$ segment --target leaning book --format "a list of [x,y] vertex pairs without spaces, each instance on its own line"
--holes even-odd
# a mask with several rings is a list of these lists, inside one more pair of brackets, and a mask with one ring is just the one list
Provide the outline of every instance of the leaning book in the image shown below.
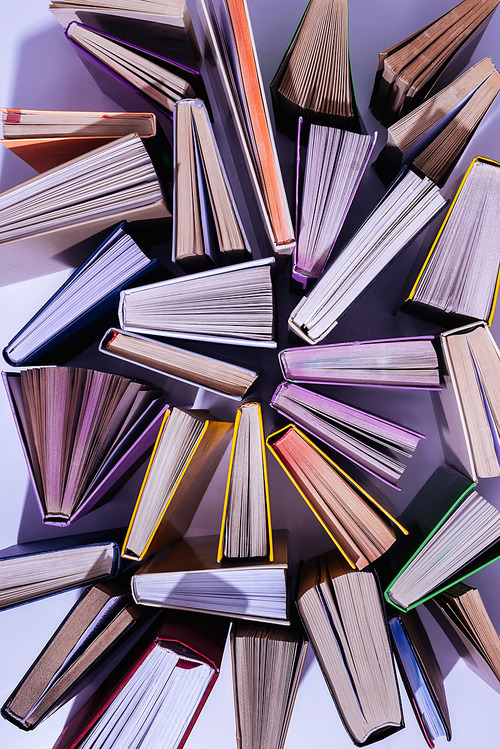
[[393,659],[378,581],[372,571],[353,571],[338,552],[334,551],[306,562],[301,569],[297,602],[298,610],[344,726],[357,746],[386,736],[403,727],[403,718]]
[[145,605],[186,610],[278,624],[288,625],[287,596],[287,531],[275,531],[274,536],[274,555],[272,563],[268,559],[240,560],[231,563],[217,562],[218,536],[184,537],[172,547],[160,551],[144,564],[132,578],[132,591],[135,601]]

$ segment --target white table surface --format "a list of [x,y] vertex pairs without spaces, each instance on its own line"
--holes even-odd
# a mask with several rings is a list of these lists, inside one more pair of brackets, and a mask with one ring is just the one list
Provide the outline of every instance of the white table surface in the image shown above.
[[[23,0],[22,4],[2,1],[0,11],[0,105],[20,108],[120,110],[99,89],[65,39],[62,30],[47,9],[48,0]],[[368,106],[379,51],[401,39],[451,7],[451,0],[350,0],[351,59],[358,104],[368,131],[379,130],[379,148],[384,144],[385,132],[369,113]],[[423,615],[444,675],[453,732],[453,749],[492,749],[498,745],[500,696],[469,670],[426,611]],[[426,433],[400,483],[402,492],[388,491],[388,500],[400,512],[436,467],[444,462],[429,394],[421,393],[332,387],[332,395]],[[0,704],[8,696],[77,598],[77,592],[69,592],[0,613]],[[426,236],[417,239],[351,308],[326,341],[337,341],[428,333],[436,330],[402,313],[393,318],[392,310],[416,253]],[[0,548],[22,541],[53,535],[42,525],[6,397],[0,391],[0,428],[2,436],[0,455],[1,497]],[[341,723],[312,652],[308,656],[286,742],[286,749],[350,748],[352,744]],[[292,565],[329,548],[329,539],[274,461],[269,458],[273,527],[289,527]],[[302,13],[306,0],[248,0],[264,81],[267,87]],[[226,650],[220,678],[187,743],[186,749],[232,749],[236,747],[230,662]],[[0,327],[2,348],[70,273],[67,269],[58,273],[0,288]],[[50,749],[72,709],[68,704],[28,734],[0,718],[0,746],[4,749]],[[496,103],[490,116],[472,140],[443,191],[450,197],[454,183],[477,154],[500,160],[500,102]],[[228,456],[226,455],[193,521],[189,534],[218,533]],[[126,523],[139,485],[136,477],[113,502],[79,521],[73,533]],[[381,184],[370,166],[347,223],[346,236],[352,232],[384,192]],[[236,354],[242,361],[264,368],[259,391],[264,405],[280,379],[274,353],[240,349]],[[188,402],[197,396],[196,405],[210,406],[216,416],[233,415],[236,403],[164,380],[173,402]],[[480,590],[495,625],[500,629],[500,600],[497,593],[500,568],[498,561],[470,580]],[[402,690],[406,729],[379,744],[387,749],[422,747],[426,746],[405,694]],[[34,175],[30,168],[4,148],[0,153],[0,189],[6,189]],[[473,62],[489,55],[500,65],[500,11],[496,12],[474,54]],[[277,288],[282,347],[301,343],[285,333],[287,314],[298,298],[289,296],[287,278],[280,278]],[[292,143],[281,136],[277,139],[290,192]],[[480,492],[500,508],[500,478],[480,482]],[[78,362],[112,368],[109,357],[98,355],[94,347],[79,358]],[[266,406],[266,434],[283,422]],[[500,341],[500,316],[492,328]],[[221,347],[213,346],[213,355],[223,355]]]

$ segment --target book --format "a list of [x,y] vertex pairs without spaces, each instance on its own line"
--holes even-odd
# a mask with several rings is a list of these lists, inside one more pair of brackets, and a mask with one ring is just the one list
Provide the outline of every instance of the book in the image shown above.
[[269,747],[280,749],[284,746],[307,650],[307,643],[297,628],[286,628],[238,621],[231,627],[231,641],[237,744],[241,749],[263,749]]
[[387,183],[394,178],[402,166],[412,163],[416,169],[442,187],[448,178],[468,143],[486,115],[500,90],[500,76],[489,57],[477,63],[447,86],[388,128],[387,142],[374,165],[380,177]]
[[136,133],[142,138],[150,138],[156,135],[156,116],[151,113],[109,112],[84,112],[50,111],[2,108],[2,144],[39,172],[47,171],[122,136]]
[[55,0],[49,4],[49,9],[65,30],[72,21],[85,23],[105,33],[118,34],[126,40],[140,45],[146,49],[162,54],[167,46],[173,58],[188,65],[199,63],[200,53],[188,8],[185,0],[164,0],[154,2],[141,0],[75,0]]
[[136,647],[131,650],[102,686],[89,699],[71,719],[54,745],[54,749],[101,749],[112,746],[161,746],[170,749],[182,749],[219,675],[223,651],[228,629],[227,620],[183,616],[169,612],[168,616],[163,616],[155,628],[151,628]]
[[443,373],[444,385],[442,391],[433,398],[446,462],[474,481],[484,477],[500,476],[500,439],[499,434],[500,404],[498,400],[497,385],[500,374],[500,352],[488,326],[484,322],[472,324],[444,332],[440,337],[444,362]]
[[428,600],[492,562],[500,556],[500,512],[475,491],[475,483],[449,469],[438,468],[420,490],[400,518],[409,529],[410,535],[394,549],[394,556],[390,561],[391,568],[398,571],[389,575],[391,579],[384,592],[386,600],[401,611],[407,611]]
[[134,560],[139,560],[180,538],[186,531],[192,519],[228,444],[233,423],[214,420],[206,412],[182,409],[175,407],[166,412],[160,427],[153,450],[123,544],[122,557]]
[[67,359],[72,347],[69,339],[78,340],[79,351],[83,348],[82,344],[87,338],[87,334],[111,312],[115,313],[120,291],[155,271],[159,262],[147,256],[130,235],[126,223],[122,221],[97,248],[92,254],[68,279],[26,324],[5,347],[3,354],[7,362],[13,366],[23,366],[48,360],[54,364],[60,353]]
[[362,569],[380,557],[396,540],[393,525],[407,536],[407,530],[372,496],[322,451],[295,425],[291,424],[268,436],[266,442],[267,446],[348,563],[353,568]]
[[413,453],[423,435],[362,410],[291,383],[284,382],[279,385],[272,398],[271,406],[311,434],[335,449],[341,455],[393,487],[404,471],[405,465],[396,457],[395,452],[408,458]]
[[224,559],[243,559],[257,557],[266,557],[273,561],[273,543],[266,458],[261,407],[259,403],[248,402],[239,406],[235,420],[226,488],[217,558],[217,563]]
[[289,382],[308,384],[349,385],[377,387],[428,389],[432,390],[441,388],[437,354],[433,336],[399,338],[357,341],[315,346],[296,347],[282,350],[278,355],[283,375]]
[[500,642],[499,637],[487,611],[479,590],[462,582],[455,585],[432,599],[428,605],[429,609],[450,637],[458,652],[468,666],[496,691],[500,691]]
[[363,745],[369,741],[384,737],[403,727],[403,719],[395,671],[378,583],[373,572],[352,570],[339,553],[334,551],[303,564],[300,574],[297,604],[299,613],[344,726],[356,745]]
[[86,589],[27,671],[2,707],[2,715],[20,728],[26,730],[34,729],[42,721],[83,689],[87,681],[116,649],[144,624],[150,615],[148,610],[133,603],[130,591],[130,574],[125,574],[111,581],[98,584]]
[[133,333],[127,332],[113,327],[106,332],[99,346],[99,351],[139,365],[147,369],[227,397],[239,400],[243,397],[259,376],[256,372],[229,362],[204,355]]
[[118,483],[127,476],[151,448],[165,409],[162,394],[151,386],[120,376],[88,369],[69,367],[42,367],[24,369],[17,373],[2,373],[25,458],[44,523],[62,526],[70,524],[101,502],[110,498]]
[[472,318],[492,322],[498,291],[498,260],[496,250],[496,239],[500,218],[497,195],[500,178],[500,163],[478,156],[471,162],[455,195],[444,220],[419,271],[403,306],[404,310],[448,327],[450,320],[459,323]]
[[416,610],[390,618],[388,623],[395,654],[402,680],[408,695],[409,700],[422,733],[428,745],[433,749],[437,738],[443,737],[451,741],[451,727],[443,677],[429,639]]
[[64,251],[82,241],[125,220],[130,222],[167,218],[170,214],[165,204],[160,183],[154,166],[141,138],[134,134],[119,139],[0,193],[0,252],[3,270],[2,283],[7,284],[22,277],[31,277],[60,270],[65,264]]
[[298,117],[302,116],[305,122],[359,132],[361,125],[352,79],[349,54],[348,0],[309,0],[298,26],[271,83],[275,116],[278,128],[293,136]]
[[[196,0],[198,40],[205,53],[205,64],[202,70],[210,102],[215,112],[215,133],[222,152],[231,154],[232,163],[228,175],[232,185],[241,181],[243,189],[239,200],[255,205],[269,246],[277,254],[291,255],[295,242],[293,226],[277,153],[246,0],[225,0],[215,3],[210,0]],[[256,223],[255,216],[251,214],[248,220]]]
[[308,343],[316,343],[323,339],[336,325],[340,317],[398,254],[429,222],[444,207],[445,202],[436,186],[426,177],[421,178],[411,171],[407,171],[395,182],[355,234],[338,254],[308,295],[302,298],[289,316],[289,328]]
[[463,0],[447,12],[400,42],[396,43],[379,54],[378,67],[370,105],[374,115],[387,127],[413,109],[434,91],[443,88],[467,62],[492,13],[498,5],[498,0],[486,0],[478,6],[473,0]]
[[[376,143],[377,135],[364,135],[335,128],[312,124],[309,131],[302,188],[297,185],[301,198],[295,210],[300,217],[296,231],[297,241],[293,259],[293,277],[301,282],[320,277],[331,254]],[[298,145],[297,179],[300,180],[300,146]],[[298,138],[300,144],[301,123],[299,119]]]
[[274,536],[274,557],[272,562],[266,559],[257,559],[246,562],[242,560],[230,563],[217,562],[218,536],[184,537],[172,547],[160,550],[132,576],[132,593],[135,601],[144,605],[186,610],[202,613],[223,615],[235,618],[288,625],[287,610],[287,531],[275,531]]
[[206,108],[201,99],[184,99],[176,103],[174,111],[174,187],[173,260],[183,265],[188,271],[219,264],[219,260],[231,262],[241,262],[250,258],[249,246],[233,199],[231,190],[217,146]]
[[127,331],[160,336],[241,345],[275,348],[273,291],[271,269],[274,264],[274,258],[262,259],[193,274],[121,292],[118,314],[121,328]]
[[[99,534],[81,535],[50,539],[13,545],[0,551],[0,576],[2,580],[0,587],[0,609],[5,609],[74,588],[93,583],[116,574],[118,570],[120,557],[117,543],[112,539],[116,532],[111,531]],[[107,536],[107,540],[100,540],[99,536]]]

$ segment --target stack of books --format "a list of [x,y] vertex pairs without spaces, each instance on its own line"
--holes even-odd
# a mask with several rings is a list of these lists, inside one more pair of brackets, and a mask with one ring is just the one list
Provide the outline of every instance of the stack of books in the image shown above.
[[[500,0],[465,0],[381,53],[370,107],[389,134],[374,166],[388,188],[360,221],[359,202],[371,189],[367,172],[379,134],[366,132],[356,101],[349,43],[349,0],[310,0],[270,85],[277,127],[295,140],[295,180],[281,170],[247,0],[169,0],[52,0],[50,9],[98,85],[127,112],[2,109],[3,144],[40,174],[0,193],[0,254],[5,283],[72,265],[71,275],[10,338],[3,351],[5,395],[31,483],[30,493],[40,512],[0,554],[0,607],[22,616],[63,591],[83,590],[30,665],[25,663],[0,710],[10,729],[33,730],[76,695],[86,693],[62,729],[53,749],[183,749],[223,669],[233,688],[236,742],[240,749],[284,749],[307,657],[324,675],[333,715],[358,747],[385,738],[405,727],[396,665],[427,745],[453,733],[443,678],[422,608],[425,603],[476,674],[500,692],[500,641],[479,591],[463,581],[500,558],[500,512],[477,482],[500,477],[500,353],[491,329],[500,280],[500,164],[486,155],[474,156],[439,226],[434,220],[447,204],[446,183],[478,128],[498,103],[500,76],[489,56],[468,67],[470,54]],[[402,307],[420,320],[387,315],[386,337],[367,324],[364,339],[333,333],[366,291],[427,226],[427,233]],[[424,438],[415,418],[395,410],[406,399],[435,416],[447,466],[423,472],[415,457],[409,469],[425,476],[411,500],[405,465]],[[399,513],[394,489],[411,502]],[[72,262],[74,246],[85,253],[84,262]],[[375,413],[367,406],[371,391],[377,394]],[[293,222],[288,199],[295,187]]]

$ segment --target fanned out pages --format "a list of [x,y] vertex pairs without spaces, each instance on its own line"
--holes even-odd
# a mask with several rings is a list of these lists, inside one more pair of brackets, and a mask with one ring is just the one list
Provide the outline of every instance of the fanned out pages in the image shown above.
[[[115,77],[134,89],[148,101],[157,106],[162,113],[172,116],[175,103],[181,99],[192,97],[203,91],[200,77],[198,73],[174,61],[116,37],[78,23],[71,23],[66,30],[67,38],[73,42],[79,54],[83,50],[82,58],[85,63],[88,54],[98,63],[97,70],[106,69]],[[97,76],[95,63],[89,66],[89,71]]]
[[217,562],[218,536],[209,536],[182,538],[173,547],[160,551],[144,564],[132,578],[132,592],[136,602],[146,605],[193,611],[272,623],[289,624],[287,617],[287,531],[275,531],[274,536],[274,561],[256,560],[227,564]]
[[450,636],[458,651],[469,667],[498,692],[500,688],[500,639],[487,611],[478,589],[469,586],[463,583],[458,583],[434,598],[430,609],[440,624],[444,625],[445,630]]
[[441,334],[441,344],[444,360],[444,388],[434,399],[435,408],[446,460],[449,464],[475,481],[479,478],[500,476],[500,397],[498,384],[500,380],[500,352],[488,326],[482,322],[451,330]]
[[54,350],[63,345],[68,359],[68,338],[78,335],[81,351],[82,333],[99,322],[111,311],[116,309],[120,291],[158,267],[158,263],[147,256],[127,232],[126,224],[122,222],[39,310],[33,317],[7,345],[3,353],[8,363],[14,366],[30,364],[49,357],[54,364]]
[[161,188],[154,166],[141,138],[134,134],[119,139],[35,177],[0,194],[0,252],[3,267],[2,282],[9,283],[9,279],[23,273],[44,274],[60,268],[64,260],[57,255],[77,243],[123,220],[132,221],[167,218],[170,214],[164,202]]
[[259,403],[250,402],[241,405],[238,409],[235,422],[219,543],[217,561],[224,559],[242,559],[256,557],[267,557],[273,562],[273,546],[267,468],[261,407]]
[[250,623],[237,622],[231,629],[231,642],[237,741],[239,749],[283,749],[307,650],[307,643],[295,628],[273,627]]
[[389,127],[386,144],[375,164],[379,176],[387,183],[395,177],[402,165],[413,163],[415,168],[441,186],[445,183],[472,136],[488,112],[500,90],[500,76],[490,58],[486,58],[470,68],[452,83]]
[[142,138],[150,138],[156,134],[156,117],[152,113],[47,111],[22,109],[2,108],[2,144],[39,172],[53,168],[122,136],[136,133]]
[[348,0],[310,0],[271,84],[271,89],[277,126],[294,137],[298,117],[302,116],[305,122],[337,127],[359,132],[361,125],[357,107],[351,73],[349,51]]
[[120,578],[88,588],[74,606],[19,683],[2,708],[2,715],[19,727],[26,730],[35,728],[39,723],[85,687],[87,678],[127,636],[132,635],[150,614],[147,609],[133,604],[130,589],[130,574]]
[[445,202],[436,186],[427,178],[421,178],[409,170],[398,179],[382,199],[349,242],[336,257],[308,295],[301,300],[289,316],[289,328],[309,343],[318,343],[337,325],[338,319],[399,253],[429,222],[444,207]]
[[470,318],[492,322],[497,295],[500,259],[497,240],[500,230],[500,163],[478,156],[472,162],[465,174],[446,216],[406,301],[404,309],[414,314],[441,323],[450,319],[462,320]]
[[400,610],[407,611],[428,600],[492,562],[500,556],[500,512],[475,491],[475,484],[448,469],[439,468],[421,489],[403,515],[402,520],[407,523],[405,516],[412,512],[419,518],[415,530],[409,522],[410,536],[394,550],[394,557],[390,560],[392,569],[399,570],[384,592],[386,600]]
[[455,77],[457,71],[465,66],[492,13],[498,5],[498,0],[484,0],[480,4],[474,0],[464,0],[449,11],[400,42],[381,52],[370,105],[374,115],[387,127],[420,104],[432,91],[441,89]]
[[297,243],[294,255],[293,275],[298,280],[305,280],[319,277],[323,271],[334,246],[366,168],[377,138],[376,132],[373,136],[359,134],[313,124],[310,129],[307,147],[306,160],[300,204],[300,218],[297,233]]
[[[98,539],[105,533],[97,534],[93,533],[92,537],[80,535],[14,545],[0,551],[0,609],[4,609],[88,584],[113,575],[117,572],[120,558],[117,542],[109,540],[105,541]],[[108,539],[114,536],[117,532],[110,531],[107,535]]]
[[212,419],[206,412],[182,409],[175,407],[166,413],[160,428],[152,454],[123,545],[122,556],[129,559],[138,560],[179,539],[186,531],[192,519],[228,444],[233,424]]
[[427,744],[434,749],[436,739],[443,737],[451,741],[451,728],[443,678],[437,660],[426,632],[416,611],[412,611],[389,619],[389,626],[396,658],[404,685],[417,720]]
[[72,21],[80,21],[104,32],[118,34],[128,41],[139,44],[146,49],[162,54],[167,48],[174,59],[189,65],[197,64],[200,57],[200,52],[192,26],[186,0],[52,0],[49,5],[49,9],[65,30]]
[[352,568],[362,569],[380,557],[395,542],[396,537],[390,523],[394,524],[407,536],[406,529],[374,498],[337,465],[294,425],[290,425],[267,437],[267,445],[287,475]]
[[144,749],[182,749],[218,677],[229,623],[221,619],[208,621],[208,617],[190,617],[170,614],[160,618],[160,624],[150,628],[139,644],[130,651],[110,676],[69,721],[55,744],[53,749],[110,749],[140,747]]
[[394,666],[379,588],[374,573],[367,571],[353,571],[336,551],[311,560],[303,566],[300,576],[297,604],[300,615],[343,723],[356,745],[361,745],[399,730],[404,725]]
[[360,409],[348,405],[291,383],[284,382],[279,385],[271,400],[271,406],[282,414],[362,468],[393,487],[404,471],[406,465],[397,459],[394,452],[410,458],[423,435]]
[[440,379],[437,354],[433,342],[433,336],[426,336],[349,342],[311,347],[299,347],[282,350],[279,354],[279,360],[284,377],[288,380],[297,383],[368,386],[379,387],[400,387],[416,389],[440,389]]
[[113,328],[107,331],[99,347],[100,351],[144,367],[148,369],[234,399],[241,399],[259,376],[256,372],[231,363],[167,344],[147,337]]
[[121,292],[118,314],[121,327],[127,331],[169,337],[223,343],[275,348],[273,291],[271,269],[275,261],[272,257],[175,278]]
[[149,385],[120,376],[82,368],[60,367],[42,367],[22,370],[18,373],[2,373],[11,403],[13,414],[44,522],[53,525],[67,525],[109,496],[114,487],[134,468],[152,446],[165,409],[161,393]]
[[[223,111],[224,125],[235,135],[234,146],[241,149],[248,185],[254,196],[271,246],[277,254],[290,254],[294,246],[294,231],[279,163],[248,11],[246,0],[195,0],[205,48],[205,56],[208,60],[207,75],[212,79],[218,95],[213,97],[213,106]],[[234,154],[237,169],[241,170],[241,154]],[[225,101],[218,101],[219,94]]]
[[206,108],[201,99],[184,99],[175,104],[174,117],[174,199],[173,260],[185,265],[187,270],[213,266],[221,259],[232,262],[240,262],[249,259],[250,253],[211,126]]

